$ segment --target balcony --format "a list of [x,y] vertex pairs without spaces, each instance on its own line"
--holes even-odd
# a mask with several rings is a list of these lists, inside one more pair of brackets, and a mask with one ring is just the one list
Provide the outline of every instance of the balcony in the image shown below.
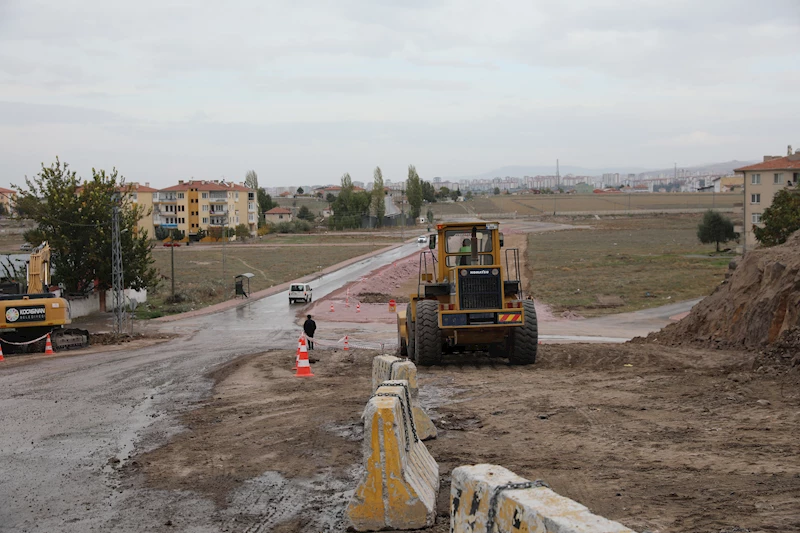
[[177,198],[176,194],[164,193],[154,193],[153,196],[153,203],[173,203],[177,202]]
[[224,193],[215,193],[213,192],[209,194],[209,199],[208,197],[209,202],[214,203],[227,202],[227,193],[223,192]]

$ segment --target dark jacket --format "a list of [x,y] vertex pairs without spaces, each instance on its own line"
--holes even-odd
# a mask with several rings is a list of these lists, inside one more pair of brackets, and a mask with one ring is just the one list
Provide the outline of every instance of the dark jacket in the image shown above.
[[312,319],[308,319],[304,322],[303,327],[304,331],[307,336],[313,338],[316,328],[316,322]]

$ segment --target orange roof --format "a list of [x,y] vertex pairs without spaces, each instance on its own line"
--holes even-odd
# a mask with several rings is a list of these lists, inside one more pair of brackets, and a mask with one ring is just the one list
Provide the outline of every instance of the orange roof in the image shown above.
[[138,183],[130,183],[128,184],[133,191],[140,192],[149,193],[158,192],[158,189],[153,188],[146,185],[142,185]]
[[251,192],[251,189],[239,184],[227,182],[200,180],[191,180],[160,190],[165,192],[178,191],[187,191],[191,189],[196,189],[200,191],[226,191],[231,190],[236,191]]
[[800,169],[800,157],[793,155],[768,160],[768,161],[734,169],[734,172],[738,172],[758,170],[773,170],[796,169]]
[[264,213],[267,214],[291,214],[291,210],[290,210],[286,208],[279,207],[275,207]]
[[9,194],[7,195],[13,194],[17,194],[17,191],[0,187],[0,193],[5,194]]

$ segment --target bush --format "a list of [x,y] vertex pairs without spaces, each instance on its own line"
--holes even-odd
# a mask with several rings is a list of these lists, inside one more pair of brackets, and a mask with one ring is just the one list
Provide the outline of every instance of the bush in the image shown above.
[[238,239],[246,239],[250,237],[250,232],[249,228],[247,224],[241,223],[236,226],[235,230],[235,234]]
[[274,226],[274,231],[278,233],[286,234],[291,233],[296,233],[309,232],[311,229],[311,225],[308,221],[302,220],[295,220],[291,222],[281,222]]
[[258,236],[264,236],[270,233],[271,226],[269,224],[265,224],[261,226],[260,226],[257,231]]

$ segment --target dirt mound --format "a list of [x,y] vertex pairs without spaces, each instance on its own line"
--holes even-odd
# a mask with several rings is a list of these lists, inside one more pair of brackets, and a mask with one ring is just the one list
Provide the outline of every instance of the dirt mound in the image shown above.
[[774,345],[782,350],[796,353],[800,352],[800,334],[790,332],[800,326],[800,232],[796,232],[785,244],[770,248],[758,249],[748,253],[740,260],[733,260],[726,278],[714,292],[695,306],[688,316],[639,342],[653,342],[669,345],[692,344],[706,346],[747,349],[763,349]]
[[775,370],[780,373],[787,371],[800,373],[800,327],[795,327],[783,332],[776,341],[757,357],[754,366],[757,370],[759,368]]
[[382,304],[387,303],[392,299],[394,299],[396,303],[407,303],[411,300],[406,296],[394,296],[378,292],[362,292],[357,295],[357,299],[362,303],[378,303]]

